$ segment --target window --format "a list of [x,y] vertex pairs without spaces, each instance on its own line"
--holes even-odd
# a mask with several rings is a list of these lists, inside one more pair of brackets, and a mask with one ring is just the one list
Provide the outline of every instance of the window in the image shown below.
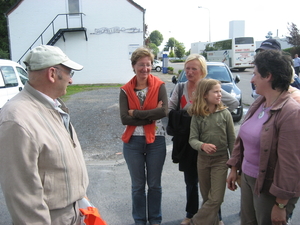
[[79,0],[68,0],[68,7],[69,13],[80,13]]
[[221,81],[221,83],[228,83],[232,82],[231,79],[231,77],[226,67],[222,66],[208,66],[208,73],[206,77],[207,78],[215,79]]
[[18,82],[16,74],[13,68],[14,67],[8,66],[1,66],[0,69],[3,75],[3,77],[5,84],[6,87],[13,87],[18,86]]
[[5,85],[4,81],[2,77],[3,77],[0,69],[0,88],[5,87]]
[[228,39],[228,40],[219,41],[217,42],[211,43],[210,49],[208,50],[212,51],[223,50],[227,50],[232,49],[232,39]]
[[253,37],[243,37],[239,38],[235,38],[235,43],[236,45],[243,44],[254,44],[254,40]]
[[26,72],[23,68],[17,67],[16,66],[17,71],[23,85],[25,85],[25,84],[28,80],[28,76]]

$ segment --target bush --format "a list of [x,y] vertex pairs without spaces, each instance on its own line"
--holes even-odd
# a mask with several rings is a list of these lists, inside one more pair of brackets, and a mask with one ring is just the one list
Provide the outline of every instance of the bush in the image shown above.
[[1,49],[0,50],[0,58],[3,59],[9,59],[9,53],[8,52]]
[[181,62],[185,62],[185,60],[183,59],[171,59],[170,62],[174,63]]
[[170,57],[168,58],[171,58],[175,56],[173,51],[171,51],[168,56]]
[[171,67],[166,68],[171,71],[174,71],[174,69],[175,68]]

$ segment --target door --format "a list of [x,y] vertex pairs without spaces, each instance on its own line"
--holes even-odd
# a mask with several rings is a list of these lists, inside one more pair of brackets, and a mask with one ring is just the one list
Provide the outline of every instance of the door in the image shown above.
[[81,0],[67,0],[67,11],[69,15],[68,16],[68,28],[77,28],[82,27],[81,21],[81,14],[78,13],[81,13]]

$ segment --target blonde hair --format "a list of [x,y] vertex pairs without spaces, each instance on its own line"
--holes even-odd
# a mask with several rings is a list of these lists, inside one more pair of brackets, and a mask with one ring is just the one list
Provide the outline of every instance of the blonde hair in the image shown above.
[[201,78],[205,78],[207,74],[207,65],[206,60],[202,55],[196,54],[190,54],[187,58],[184,64],[184,68],[185,67],[187,63],[193,60],[198,60],[200,63],[200,70],[202,71],[203,75],[202,75],[203,77]]
[[[219,84],[221,85],[220,81],[213,79],[203,79],[198,82],[197,86],[193,100],[193,104],[189,107],[188,112],[191,117],[193,115],[198,116],[202,116],[204,117],[209,115],[210,114],[207,101],[206,102],[205,96],[215,85]],[[221,110],[226,108],[221,101],[220,104],[216,105],[216,110]]]

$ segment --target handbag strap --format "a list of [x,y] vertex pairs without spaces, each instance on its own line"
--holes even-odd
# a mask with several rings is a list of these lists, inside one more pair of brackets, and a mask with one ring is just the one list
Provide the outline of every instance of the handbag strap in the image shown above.
[[183,93],[184,83],[178,83],[178,102],[176,110],[179,111],[180,109],[180,100],[182,96]]

